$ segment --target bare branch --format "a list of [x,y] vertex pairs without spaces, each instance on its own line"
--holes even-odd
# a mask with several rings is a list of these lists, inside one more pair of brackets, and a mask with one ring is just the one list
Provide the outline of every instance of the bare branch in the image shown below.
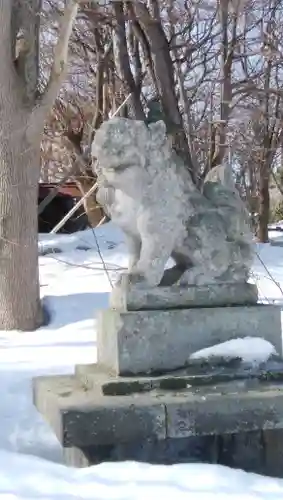
[[66,73],[68,57],[68,46],[74,22],[78,11],[79,1],[77,0],[67,0],[67,2],[60,25],[58,40],[54,50],[54,59],[49,82],[45,91],[31,114],[27,129],[27,137],[32,142],[42,132],[45,119],[54,103],[59,92],[61,85]]
[[113,2],[113,10],[116,20],[115,32],[116,44],[117,65],[118,65],[120,76],[124,81],[127,92],[131,94],[131,103],[135,118],[141,120],[145,120],[145,114],[141,103],[140,94],[140,85],[135,82],[130,65],[127,43],[125,25],[125,19],[123,7],[123,3],[119,1]]

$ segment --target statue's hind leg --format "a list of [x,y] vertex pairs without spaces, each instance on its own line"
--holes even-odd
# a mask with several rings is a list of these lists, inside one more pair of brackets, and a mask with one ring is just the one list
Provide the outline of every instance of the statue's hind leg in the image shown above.
[[192,267],[192,264],[190,260],[186,255],[179,252],[173,251],[171,255],[176,264],[171,268],[165,270],[163,277],[160,283],[160,286],[171,286],[177,283],[181,278],[186,271]]

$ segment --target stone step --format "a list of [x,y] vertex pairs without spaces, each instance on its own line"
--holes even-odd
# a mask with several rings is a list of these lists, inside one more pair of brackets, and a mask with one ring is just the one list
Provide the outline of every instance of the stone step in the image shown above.
[[165,391],[159,390],[122,396],[103,396],[99,390],[84,388],[74,376],[36,377],[33,382],[33,394],[34,404],[50,424],[61,444],[65,447],[80,448],[94,446],[104,446],[122,443],[141,442],[145,440],[158,440],[182,438],[205,435],[214,435],[283,428],[283,385],[271,383],[262,384],[257,381],[235,381],[217,385],[177,391]]
[[80,383],[89,390],[94,389],[98,390],[102,395],[109,396],[120,396],[152,391],[156,390],[167,391],[177,391],[184,390],[188,388],[199,389],[204,386],[216,386],[227,382],[246,381],[270,382],[283,383],[283,362],[281,358],[274,357],[261,365],[257,366],[244,363],[238,358],[233,358],[229,360],[214,357],[206,360],[201,359],[191,361],[185,369],[180,370],[161,376],[137,376],[125,377],[112,375],[104,371],[98,364],[84,365],[77,365],[75,368],[75,374]]
[[189,359],[190,355],[197,351],[235,338],[252,337],[260,337],[273,344],[278,354],[282,355],[281,320],[281,308],[275,305],[256,304],[249,306],[227,307],[199,308],[172,310],[131,311],[123,312],[110,309],[98,312],[97,321],[97,337],[98,363],[108,371],[118,375],[159,374],[185,366]]

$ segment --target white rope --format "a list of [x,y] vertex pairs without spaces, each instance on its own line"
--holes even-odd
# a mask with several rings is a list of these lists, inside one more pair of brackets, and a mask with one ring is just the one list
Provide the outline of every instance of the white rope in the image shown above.
[[86,199],[95,191],[97,187],[97,183],[95,183],[85,194],[72,208],[56,226],[51,230],[50,234],[54,234],[58,232],[70,218],[83,203],[85,199]]

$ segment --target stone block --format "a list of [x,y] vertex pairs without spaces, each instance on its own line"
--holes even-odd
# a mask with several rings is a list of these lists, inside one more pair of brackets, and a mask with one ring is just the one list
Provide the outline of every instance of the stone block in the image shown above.
[[112,446],[127,443],[140,443],[146,440],[154,442],[158,440],[188,438],[194,436],[234,433],[283,428],[283,392],[282,385],[245,381],[239,381],[201,387],[196,390],[190,388],[180,391],[153,391],[146,393],[122,396],[102,396],[97,390],[87,390],[72,376],[54,376],[50,377],[37,377],[33,383],[35,405],[51,425],[59,440],[64,447],[84,449],[89,447]]
[[257,304],[258,296],[257,286],[250,283],[226,283],[197,286],[179,286],[175,285],[170,287],[162,286],[150,288],[139,285],[129,285],[124,275],[121,284],[115,286],[110,295],[110,307],[122,311],[155,310],[190,308],[193,307],[208,307],[223,306],[244,305]]
[[97,331],[98,363],[108,371],[118,375],[130,375],[142,373],[161,373],[179,368],[186,364],[191,354],[197,351],[234,338],[251,337],[260,337],[269,341],[275,346],[278,354],[282,354],[281,323],[281,315],[279,306],[258,304],[252,306],[200,308],[159,311],[135,311],[123,312],[110,309],[98,312]]
[[74,376],[53,376],[51,377],[38,377],[34,379],[33,388],[33,397],[35,406],[42,413],[53,429],[61,444],[65,447],[81,448],[85,446],[95,446],[149,439],[164,439],[166,434],[165,423],[165,405],[157,400],[153,401],[148,398],[140,398],[134,401],[132,397],[120,398],[102,396],[100,391],[88,390],[79,384]]
[[[248,472],[252,472],[266,475],[267,468],[266,465],[266,450],[263,436],[264,432],[258,430],[246,432],[221,435],[218,439],[218,463],[226,466],[244,470]],[[280,432],[280,430],[276,431],[265,431],[268,432]]]
[[168,395],[166,402],[167,434],[168,438],[184,438],[196,435],[207,434],[211,435],[244,432],[268,429],[278,429],[283,427],[283,391],[281,387],[256,383],[254,387],[249,387],[246,383],[236,382],[230,382],[217,386],[213,392],[212,388],[201,391],[192,398],[180,394]]
[[263,432],[263,439],[265,451],[265,475],[276,477],[283,477],[283,429],[270,429]]

